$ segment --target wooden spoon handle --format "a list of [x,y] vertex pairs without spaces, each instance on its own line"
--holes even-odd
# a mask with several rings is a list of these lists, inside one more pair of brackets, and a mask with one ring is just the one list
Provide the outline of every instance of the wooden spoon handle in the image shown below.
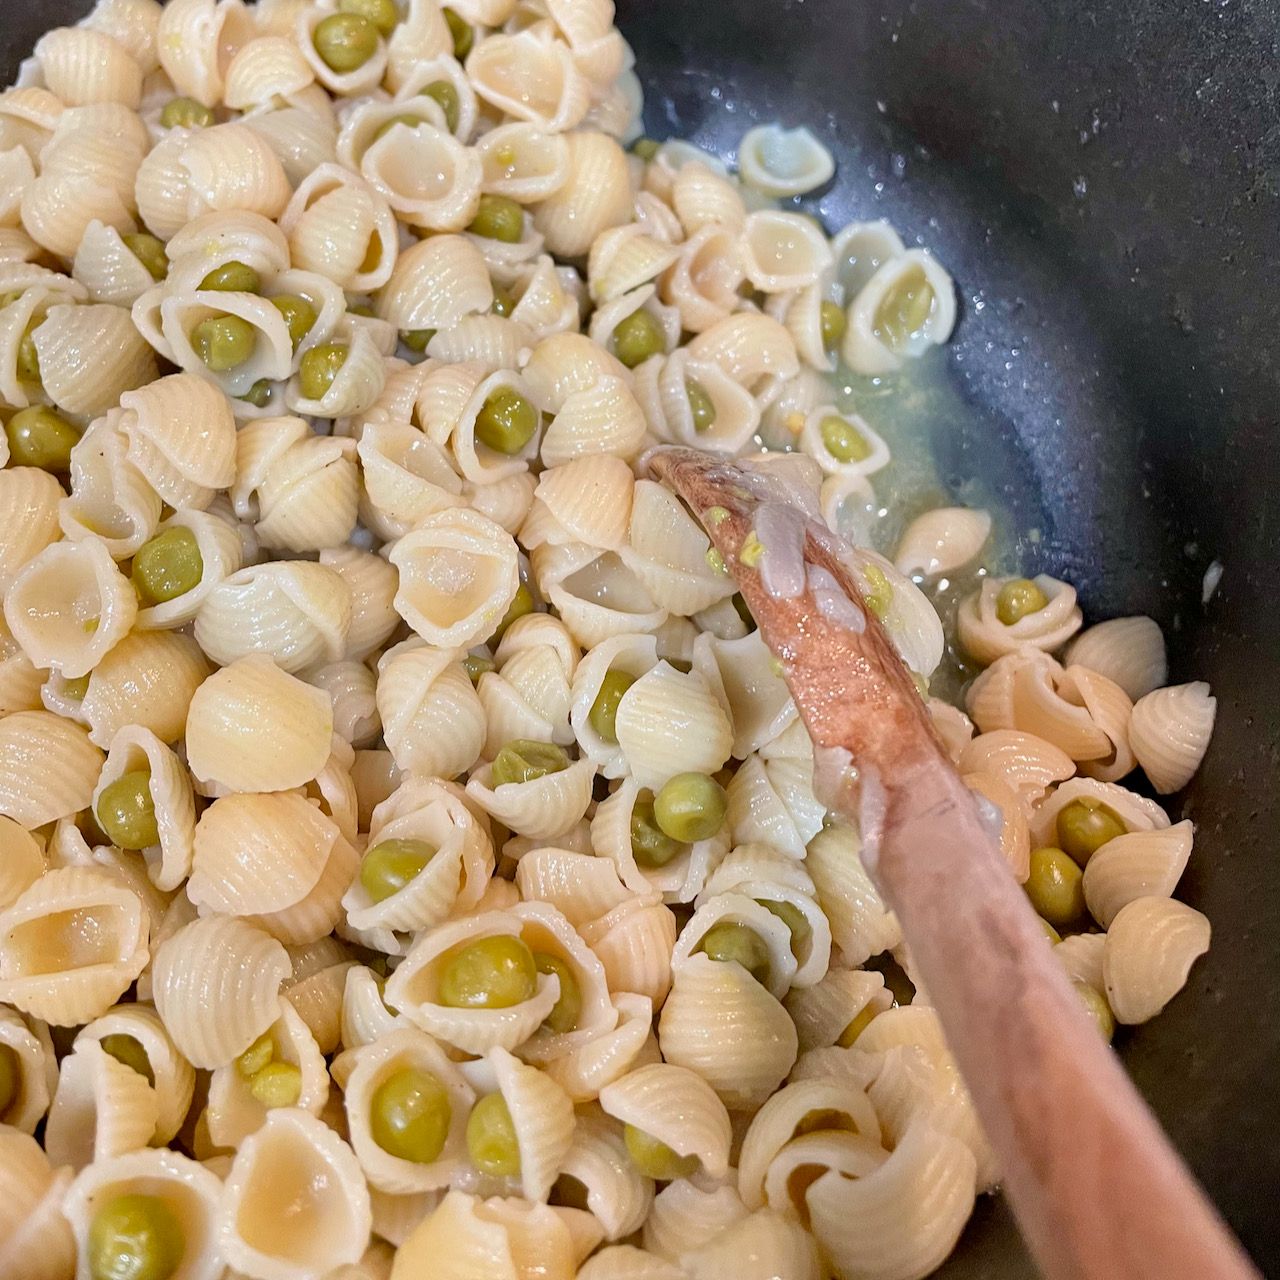
[[815,788],[827,803],[858,824],[864,836],[863,860],[899,917],[917,967],[1004,1171],[1004,1185],[1035,1257],[1050,1280],[1257,1280],[1258,1274],[1178,1157],[1084,1009],[979,814],[977,804],[949,761],[902,662],[853,580],[848,553],[825,527],[792,506],[796,490],[779,474],[739,467],[692,450],[663,448],[650,454],[649,468],[687,500],[737,581],[765,640],[777,657],[814,744]]
[[1004,1185],[1037,1262],[1051,1280],[1254,1280],[1258,1274],[1174,1151],[1117,1060],[1094,1028],[1046,941],[1038,921],[981,821],[970,794],[953,771],[941,771],[916,777],[909,813],[887,816],[877,872],[887,897],[898,913],[913,956],[1004,1171]]

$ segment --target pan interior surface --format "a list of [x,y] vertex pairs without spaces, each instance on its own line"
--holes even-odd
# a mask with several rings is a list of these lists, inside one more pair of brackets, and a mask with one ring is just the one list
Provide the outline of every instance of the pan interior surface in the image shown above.
[[[619,24],[635,49],[652,137],[684,137],[730,160],[742,135],[756,123],[807,124],[839,161],[834,183],[801,204],[834,229],[853,219],[888,218],[910,244],[927,245],[956,277],[961,311],[955,335],[928,373],[932,410],[916,424],[941,484],[956,497],[984,489],[1007,514],[1017,561],[1076,584],[1088,620],[1149,612],[1169,636],[1171,680],[1208,679],[1220,702],[1216,739],[1202,770],[1173,813],[1197,822],[1196,852],[1178,892],[1213,921],[1213,945],[1182,994],[1157,1021],[1120,1036],[1119,1047],[1144,1096],[1264,1272],[1280,1269],[1280,1244],[1268,1193],[1280,1172],[1271,1135],[1280,1121],[1272,1080],[1280,1044],[1280,865],[1273,856],[1280,689],[1274,661],[1280,610],[1272,583],[1280,542],[1273,489],[1280,476],[1272,355],[1280,309],[1280,270],[1269,250],[1280,192],[1280,149],[1274,124],[1277,5],[1179,7],[1150,0],[1117,9],[1088,1],[1065,8],[1015,0],[996,6],[940,0],[725,0],[711,7],[674,0],[619,0]],[[986,1197],[942,1276],[1007,1280],[1035,1275],[1002,1200]],[[1221,585],[1205,603],[1206,571],[1221,565]]]

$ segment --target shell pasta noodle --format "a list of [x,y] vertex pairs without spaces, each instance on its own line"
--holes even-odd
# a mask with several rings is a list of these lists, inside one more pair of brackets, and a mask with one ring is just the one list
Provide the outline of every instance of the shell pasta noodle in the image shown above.
[[703,527],[644,467],[655,443],[708,449],[820,519],[915,680],[1069,978],[1105,1036],[1155,1017],[1190,982],[1211,938],[1208,919],[1176,896],[1197,879],[1194,822],[1144,797],[1181,791],[1210,751],[1218,699],[1171,663],[1154,618],[1087,619],[1073,584],[1012,561],[1009,512],[927,486],[903,495],[893,415],[956,322],[957,292],[943,264],[881,220],[827,228],[793,201],[824,189],[835,169],[821,130],[766,120],[741,139],[736,172],[687,142],[642,138],[640,81],[608,0],[98,0],[82,23],[47,31],[0,102],[0,1274],[26,1280],[134,1275],[166,1280],[463,1280],[540,1275],[552,1280],[917,1280],[940,1266],[1000,1170],[855,827],[825,810],[813,750],[782,673]]

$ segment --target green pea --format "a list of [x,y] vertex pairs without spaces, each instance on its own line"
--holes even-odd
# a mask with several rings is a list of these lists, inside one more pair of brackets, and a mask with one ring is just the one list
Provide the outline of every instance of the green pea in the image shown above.
[[666,346],[665,334],[656,318],[648,311],[640,309],[623,319],[613,330],[614,351],[620,361],[628,368],[634,368],[651,357],[664,351]]
[[1042,917],[1037,917],[1044,933],[1051,945],[1056,945],[1062,941],[1061,937],[1053,925]]
[[785,923],[790,933],[790,946],[793,954],[799,957],[811,938],[812,929],[808,919],[802,911],[789,901],[765,899],[759,899],[758,903]]
[[79,435],[68,421],[46,406],[38,405],[17,411],[4,426],[9,446],[11,465],[34,467],[57,474],[64,474],[69,470],[71,449],[78,443]]
[[635,677],[624,671],[612,669],[605,674],[588,714],[588,720],[593,730],[606,742],[612,745],[617,745],[616,717],[619,704],[622,698],[635,682]]
[[349,350],[345,344],[326,343],[314,347],[304,354],[299,365],[299,383],[303,396],[311,400],[321,400],[330,388],[346,360]]
[[474,45],[474,32],[472,27],[458,14],[451,7],[445,7],[442,11],[452,38],[454,55],[459,61],[465,60]]
[[247,1048],[236,1060],[237,1071],[244,1079],[252,1079],[274,1060],[275,1044],[269,1031],[264,1033]]
[[338,8],[340,12],[358,15],[368,20],[384,36],[389,36],[398,24],[401,16],[392,0],[339,0]]
[[863,574],[867,587],[863,594],[864,601],[870,611],[882,622],[887,617],[893,601],[893,587],[884,571],[876,564],[871,563],[864,566]]
[[564,958],[550,953],[534,952],[534,960],[537,971],[544,974],[555,974],[559,979],[560,993],[556,1003],[544,1023],[551,1031],[560,1034],[575,1030],[581,1017],[582,999],[580,985],[573,970]]
[[670,862],[684,849],[683,845],[666,834],[658,825],[654,810],[654,799],[652,793],[646,790],[639,793],[633,805],[630,823],[630,837],[633,856],[638,866],[649,869],[660,868]]
[[147,270],[154,280],[162,280],[167,276],[169,264],[164,243],[155,236],[144,233],[122,235],[122,242]]
[[2,1118],[18,1097],[21,1090],[22,1075],[16,1051],[10,1045],[0,1045],[0,1118]]
[[695,431],[700,434],[710,429],[716,421],[716,410],[714,402],[701,383],[694,379],[685,379],[685,390],[690,406]]
[[213,372],[227,372],[240,366],[252,356],[256,341],[255,331],[251,323],[238,316],[221,314],[212,316],[198,323],[191,332],[190,340],[197,357]]
[[437,850],[425,841],[414,839],[389,839],[380,842],[368,850],[361,862],[359,875],[361,884],[373,903],[379,903],[401,890],[424,869]]
[[489,640],[490,647],[494,647],[512,624],[519,618],[535,611],[535,602],[527,586],[522,581],[519,585],[510,605],[500,621],[497,628]]
[[86,675],[72,680],[64,680],[62,690],[64,696],[76,701],[81,701],[87,693],[90,677]]
[[468,654],[462,661],[462,665],[473,685],[477,684],[482,675],[496,670],[496,666],[492,659],[481,655]]
[[125,1194],[115,1198],[99,1209],[90,1223],[87,1246],[88,1269],[91,1280],[170,1280],[182,1263],[185,1251],[185,1241],[180,1223],[168,1204],[159,1197],[140,1194]]
[[566,769],[570,763],[567,754],[559,745],[519,739],[509,743],[501,749],[493,763],[490,784],[493,788],[510,783],[530,782]]
[[631,1160],[641,1174],[658,1181],[668,1181],[691,1176],[699,1169],[699,1162],[696,1156],[680,1156],[670,1147],[658,1139],[627,1123],[624,1127],[624,1142]]
[[646,162],[651,161],[656,155],[661,144],[657,140],[647,137],[641,137],[634,142],[631,148],[633,154]]
[[286,1062],[271,1062],[253,1076],[250,1083],[250,1092],[253,1098],[267,1109],[295,1106],[301,1096],[302,1084],[302,1074],[299,1066]]
[[160,124],[165,129],[180,127],[189,129],[210,127],[215,119],[212,109],[189,97],[178,96],[169,100],[161,111]]
[[824,348],[829,351],[834,350],[841,341],[847,326],[846,312],[836,303],[828,300],[821,303],[820,314],[821,334]]
[[258,272],[247,264],[234,260],[214,268],[203,278],[198,288],[202,290],[257,293],[261,286],[261,280]]
[[150,788],[150,772],[144,769],[126,773],[103,789],[95,808],[97,820],[113,845],[126,850],[140,850],[160,843],[153,800]]
[[476,215],[467,230],[476,236],[513,244],[519,242],[523,233],[524,216],[522,207],[516,202],[506,197],[489,194],[482,194]]
[[879,1012],[873,1003],[868,1003],[843,1030],[837,1040],[837,1044],[841,1047],[851,1047],[857,1039]]
[[314,47],[322,60],[330,69],[339,74],[351,72],[364,65],[377,52],[379,36],[377,28],[365,17],[352,13],[334,13],[322,20],[316,27],[313,34]]
[[1083,888],[1083,874],[1078,864],[1062,849],[1047,847],[1031,851],[1030,870],[1024,888],[1035,910],[1046,920],[1058,927],[1069,925],[1081,917],[1086,909]]
[[447,1140],[452,1116],[452,1108],[446,1088],[435,1075],[421,1068],[404,1067],[389,1075],[375,1091],[371,1100],[370,1123],[372,1137],[379,1147],[395,1157],[418,1164],[430,1164],[438,1158]]
[[274,384],[268,379],[264,378],[256,381],[244,395],[237,397],[237,399],[258,408],[264,408],[270,401]]
[[494,314],[505,317],[510,316],[516,305],[516,301],[512,294],[501,288],[495,287],[492,308]]
[[15,372],[21,382],[38,386],[42,385],[42,378],[39,363],[39,357],[34,338],[34,330],[41,325],[45,317],[36,315],[29,323],[20,340],[16,358]]
[[724,788],[711,777],[694,771],[674,775],[658,792],[654,804],[655,818],[660,829],[672,838],[683,843],[693,843],[710,838],[721,829],[727,810],[727,798]]
[[530,949],[520,938],[504,934],[483,938],[456,951],[444,966],[440,975],[438,995],[439,1003],[447,1007],[495,1009],[509,1008],[532,998],[536,991],[536,966]]
[[493,1093],[478,1100],[469,1116],[466,1128],[466,1143],[471,1163],[481,1172],[496,1177],[516,1177],[520,1171],[520,1154],[517,1135],[507,1103],[500,1093]]
[[1122,819],[1111,809],[1096,799],[1083,797],[1069,802],[1058,814],[1056,824],[1059,847],[1067,853],[1082,867],[1086,865],[1090,857],[1105,843],[1125,833],[1127,829]]
[[460,116],[460,101],[456,86],[448,80],[438,80],[429,84],[421,91],[423,95],[432,99],[440,106],[444,114],[447,127],[450,132],[457,132]]
[[881,302],[876,314],[875,331],[889,347],[896,350],[904,345],[923,329],[934,308],[934,293],[922,269],[917,265],[903,274]]
[[1041,610],[1049,603],[1048,598],[1035,582],[1025,578],[1017,578],[1005,583],[1000,589],[996,601],[997,618],[1006,626],[1012,626],[1025,617]]
[[151,539],[135,554],[131,576],[141,602],[146,607],[172,600],[194,589],[200,582],[204,573],[204,565],[197,538],[191,529],[176,525]]
[[317,313],[315,306],[307,299],[298,295],[285,294],[271,297],[269,301],[279,312],[284,320],[293,346],[295,350],[316,323]]
[[763,985],[767,982],[769,974],[769,954],[767,946],[758,934],[745,925],[729,921],[723,921],[710,928],[696,948],[713,960],[721,962],[736,962],[754,978]]
[[872,449],[870,444],[860,432],[844,418],[838,415],[828,415],[822,419],[820,426],[820,435],[825,448],[838,461],[843,463],[864,461],[871,455]]
[[401,331],[400,336],[401,342],[412,351],[422,353],[436,333],[436,329],[421,329]]
[[539,427],[539,413],[527,399],[511,388],[501,387],[488,397],[477,416],[475,426],[475,438],[489,448],[507,455],[516,455],[529,443]]
[[119,1033],[106,1036],[99,1042],[102,1048],[107,1054],[146,1079],[148,1083],[154,1085],[155,1081],[154,1073],[144,1046],[136,1037],[125,1033]]
[[1072,983],[1086,1009],[1098,1027],[1105,1040],[1110,1041],[1114,1035],[1115,1027],[1114,1015],[1104,995],[1088,983],[1077,979]]

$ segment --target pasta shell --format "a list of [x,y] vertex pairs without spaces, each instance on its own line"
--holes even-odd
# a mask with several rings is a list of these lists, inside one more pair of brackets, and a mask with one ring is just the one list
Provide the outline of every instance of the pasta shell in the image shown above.
[[976,661],[987,664],[1024,646],[1032,646],[1047,652],[1057,649],[1079,629],[1082,619],[1074,588],[1047,575],[1038,575],[1033,581],[1048,599],[1048,604],[1040,610],[1027,614],[1012,625],[1003,624],[996,615],[996,601],[1001,589],[1009,579],[987,578],[977,592],[963,600],[957,610],[957,629],[961,644]]
[[210,1069],[225,1065],[249,1047],[278,1017],[280,987],[292,970],[284,947],[267,933],[245,920],[211,917],[187,923],[157,946],[152,966],[153,1001],[167,1031],[185,1058],[197,1067]]
[[957,756],[957,767],[962,774],[984,773],[998,778],[1017,793],[1024,803],[1034,805],[1043,799],[1049,787],[1071,777],[1076,768],[1068,755],[1052,744],[1032,735],[1011,730],[996,730],[980,735],[965,743]]
[[850,1180],[831,1170],[823,1175],[804,1193],[815,1237],[839,1269],[846,1274],[907,1277],[925,1275],[937,1268],[951,1251],[973,1207],[975,1180],[973,1155],[963,1143],[920,1122],[912,1126],[886,1162],[868,1176]]
[[0,1219],[0,1264],[9,1274],[37,1280],[64,1280],[75,1272],[75,1242],[69,1225],[61,1210],[71,1175],[70,1169],[52,1170],[47,1156],[33,1138],[8,1126],[0,1131]]
[[763,1280],[772,1275],[784,1275],[800,1280],[816,1280],[823,1273],[818,1248],[812,1236],[795,1220],[771,1210],[762,1210],[735,1222],[685,1258],[683,1264],[691,1280],[729,1280],[732,1276],[745,1280]]
[[172,629],[180,627],[193,620],[203,600],[218,583],[241,567],[244,557],[244,549],[237,529],[233,523],[206,512],[189,510],[176,513],[157,528],[158,535],[176,528],[187,529],[195,539],[200,556],[201,578],[191,589],[172,599],[139,609],[135,625],[140,629]]
[[553,840],[571,829],[583,816],[590,802],[595,769],[588,760],[580,760],[559,771],[530,781],[507,783],[494,788],[490,786],[492,765],[486,765],[474,773],[467,784],[467,793],[486,812],[520,835],[543,840]]
[[678,166],[670,192],[670,202],[684,228],[686,235],[693,238],[704,226],[715,225],[739,233],[745,225],[747,214],[741,194],[735,185],[702,160],[693,160]]
[[1148,616],[1112,619],[1095,625],[1082,632],[1072,641],[1065,654],[1066,663],[1085,667],[1106,677],[1121,687],[1134,702],[1165,684],[1168,671],[1164,637],[1158,624]]
[[269,103],[276,97],[286,98],[301,91],[314,82],[314,74],[294,41],[276,36],[264,36],[248,42],[238,50],[226,69],[223,99],[226,106],[236,110],[244,110]]
[[1106,806],[1120,818],[1128,831],[1147,831],[1164,829],[1170,825],[1169,818],[1160,805],[1115,784],[1077,777],[1061,784],[1036,808],[1031,821],[1031,837],[1036,847],[1053,845],[1057,838],[1056,826],[1058,813],[1076,799],[1094,800]]
[[560,134],[544,132],[536,125],[527,123],[508,123],[493,129],[476,142],[475,148],[481,159],[483,190],[525,203],[534,203],[555,194],[567,179],[569,171],[568,145]]
[[4,1007],[0,1012],[0,1046],[9,1051],[15,1079],[9,1102],[0,1116],[5,1125],[32,1134],[48,1110],[58,1077],[58,1070],[52,1042],[47,1029],[38,1020],[30,1023],[15,1011]]
[[493,631],[513,599],[519,582],[515,541],[499,526],[475,512],[459,509],[429,516],[394,546],[388,559],[400,572],[400,586],[395,597],[396,610],[422,638],[439,647],[463,647],[478,642]]
[[894,560],[900,571],[909,576],[919,574],[927,578],[952,573],[976,560],[991,536],[992,520],[988,511],[959,507],[933,509],[918,517],[909,525],[900,538]]
[[742,1109],[761,1105],[791,1069],[798,1051],[795,1027],[778,1001],[737,964],[721,964],[702,955],[691,955],[674,967],[672,990],[663,1008],[658,1031],[663,1057],[672,1064],[689,1068],[706,1080],[729,1108]]
[[0,470],[0,527],[5,531],[0,538],[0,596],[4,595],[20,569],[38,553],[59,538],[58,507],[66,495],[56,479],[47,472],[32,467],[13,467]]
[[146,1147],[155,1131],[158,1117],[157,1096],[145,1077],[108,1054],[95,1040],[80,1041],[73,1052],[62,1060],[57,1088],[46,1127],[45,1146],[52,1160],[79,1170],[94,1163]]
[[698,335],[687,347],[690,362],[716,364],[734,381],[745,387],[752,387],[763,377],[771,375],[785,380],[796,376],[800,366],[793,339],[788,331],[776,321],[758,312],[741,312],[730,316]]
[[99,540],[53,543],[33,557],[16,575],[4,597],[4,614],[10,631],[32,663],[42,668],[55,668],[67,680],[86,676],[132,627],[139,605],[131,584],[117,569],[105,545]]
[[739,166],[744,184],[771,198],[786,198],[809,193],[826,184],[835,173],[835,164],[830,152],[804,127],[787,129],[776,123],[755,127],[744,136],[738,150]]
[[[538,205],[534,220],[538,231],[544,236],[547,250],[558,257],[573,258],[587,254],[592,244],[602,232],[631,221],[631,193],[625,154],[613,139],[603,134],[583,131],[565,134],[568,147],[568,169],[564,185]],[[477,92],[486,97],[485,88],[478,84]]]
[[362,660],[385,643],[400,622],[393,605],[398,576],[396,570],[382,558],[350,546],[325,549],[319,555],[320,564],[336,573],[350,590],[352,602],[352,619],[347,631],[343,657],[348,660]]
[[0,817],[0,908],[8,906],[45,871],[44,850],[38,840],[11,817]]
[[994,774],[982,772],[962,775],[964,784],[980,798],[980,808],[998,839],[1001,852],[1018,883],[1024,883],[1029,875],[1030,839],[1026,807],[1019,795],[1004,779]]
[[853,828],[844,824],[831,824],[809,842],[805,865],[816,887],[818,900],[830,922],[833,939],[847,964],[864,964],[866,960],[898,945],[903,935],[896,918],[888,909],[862,863],[860,841]]
[[88,1255],[91,1226],[101,1208],[126,1195],[143,1195],[156,1198],[167,1206],[180,1228],[183,1245],[183,1260],[180,1269],[173,1274],[180,1280],[217,1280],[222,1266],[216,1235],[216,1216],[222,1183],[211,1169],[173,1150],[134,1151],[96,1162],[82,1171],[69,1188],[63,1208],[83,1257]]
[[115,1006],[79,1032],[75,1041],[90,1040],[100,1042],[109,1036],[127,1035],[140,1044],[152,1075],[157,1107],[155,1130],[149,1141],[156,1145],[170,1142],[182,1126],[193,1097],[195,1076],[192,1066],[180,1055],[156,1012],[146,1005],[130,1003]]
[[[857,374],[874,375],[892,372],[901,367],[905,359],[919,357],[929,346],[947,342],[957,315],[954,282],[938,262],[926,250],[914,249],[889,256],[852,297],[842,348],[844,360]],[[897,298],[928,298],[924,316],[911,331],[895,338],[891,326],[902,321],[891,312]]]
[[746,274],[753,286],[769,294],[815,285],[834,262],[825,236],[811,220],[798,214],[766,210],[749,214],[742,229],[742,244]]
[[195,636],[202,650],[223,666],[254,653],[271,657],[282,670],[292,673],[322,660],[335,661],[343,655],[352,614],[351,593],[335,570],[303,561],[284,561],[242,569],[216,586],[205,599],[195,620]]
[[556,41],[541,40],[532,31],[509,35],[493,35],[481,41],[467,63],[468,75],[477,94],[501,112],[555,134],[566,132],[581,122],[589,106],[590,86],[576,67],[568,47]]
[[510,914],[490,912],[457,920],[423,933],[388,982],[387,999],[416,1025],[443,1042],[469,1053],[480,1054],[496,1046],[513,1050],[531,1036],[550,1013],[559,995],[559,979],[539,973],[534,997],[505,1009],[453,1009],[436,1002],[441,963],[451,950],[484,937],[506,934],[516,936],[521,932],[520,921]]
[[479,250],[463,236],[441,235],[424,239],[400,254],[388,283],[377,296],[377,314],[402,330],[448,330],[468,313],[489,311],[493,301],[493,289],[487,266]]
[[[388,651],[379,664],[376,696],[386,741],[400,770],[427,776],[453,777],[466,771],[479,759],[487,731],[485,709],[453,650],[442,650],[409,642]],[[447,723],[450,732],[442,734],[439,728]]]
[[676,939],[677,928],[674,914],[654,895],[632,898],[581,929],[582,936],[603,964],[610,990],[632,992],[649,998],[657,1006],[664,1000],[671,986],[671,951]]
[[324,693],[283,672],[269,656],[251,653],[210,676],[193,695],[187,719],[187,759],[193,774],[202,782],[234,791],[282,791],[303,785],[319,774],[327,759],[334,726],[333,705]]
[[562,1088],[542,1072],[523,1064],[502,1048],[495,1047],[487,1055],[498,1089],[508,1108],[519,1152],[520,1190],[526,1200],[545,1203],[573,1141],[575,1119],[572,1101]]
[[662,1141],[682,1156],[696,1156],[707,1176],[722,1179],[728,1171],[731,1125],[725,1106],[708,1083],[692,1071],[662,1062],[638,1068],[601,1090],[600,1107],[616,1119]]
[[1207,752],[1216,716],[1217,701],[1209,692],[1209,685],[1203,681],[1155,690],[1143,696],[1134,706],[1128,727],[1129,745],[1157,792],[1166,795],[1180,790],[1190,782]]
[[127,392],[151,382],[159,373],[153,352],[135,328],[128,311],[115,305],[53,306],[33,334],[45,391],[56,405],[68,413],[91,416],[106,412]]
[[868,1013],[872,1016],[887,1009],[892,1001],[891,993],[884,987],[883,978],[874,971],[832,968],[814,985],[792,988],[783,1003],[796,1026],[801,1054],[835,1045],[863,1014]]
[[1109,840],[1090,857],[1085,868],[1083,885],[1088,910],[1105,930],[1123,907],[1138,897],[1171,897],[1187,864],[1192,850],[1193,830],[1191,822],[1185,820],[1170,827],[1155,831],[1133,831]]
[[593,1213],[603,1228],[605,1240],[618,1240],[639,1230],[653,1203],[653,1183],[637,1171],[627,1152],[620,1128],[596,1107],[579,1109],[572,1143],[561,1161],[561,1173],[576,1180],[584,1189],[587,1208]]
[[1205,915],[1170,897],[1138,897],[1121,908],[1108,928],[1103,954],[1103,980],[1106,997],[1118,1022],[1135,1025],[1155,1017],[1184,986],[1193,962],[1209,948],[1211,928]]
[[359,162],[362,175],[400,217],[412,225],[439,231],[461,231],[470,224],[479,206],[482,171],[481,159],[446,131],[423,121],[412,128],[399,123],[371,144]]
[[273,1277],[300,1277],[358,1262],[369,1243],[372,1219],[368,1188],[352,1149],[322,1121],[294,1107],[271,1111],[264,1126],[245,1140],[235,1156],[224,1187],[219,1208],[219,1239],[226,1262],[239,1271]]
[[[70,815],[88,806],[104,757],[79,726],[44,711],[17,712],[0,720],[0,813],[31,829]],[[38,790],[31,784],[39,778]]]

